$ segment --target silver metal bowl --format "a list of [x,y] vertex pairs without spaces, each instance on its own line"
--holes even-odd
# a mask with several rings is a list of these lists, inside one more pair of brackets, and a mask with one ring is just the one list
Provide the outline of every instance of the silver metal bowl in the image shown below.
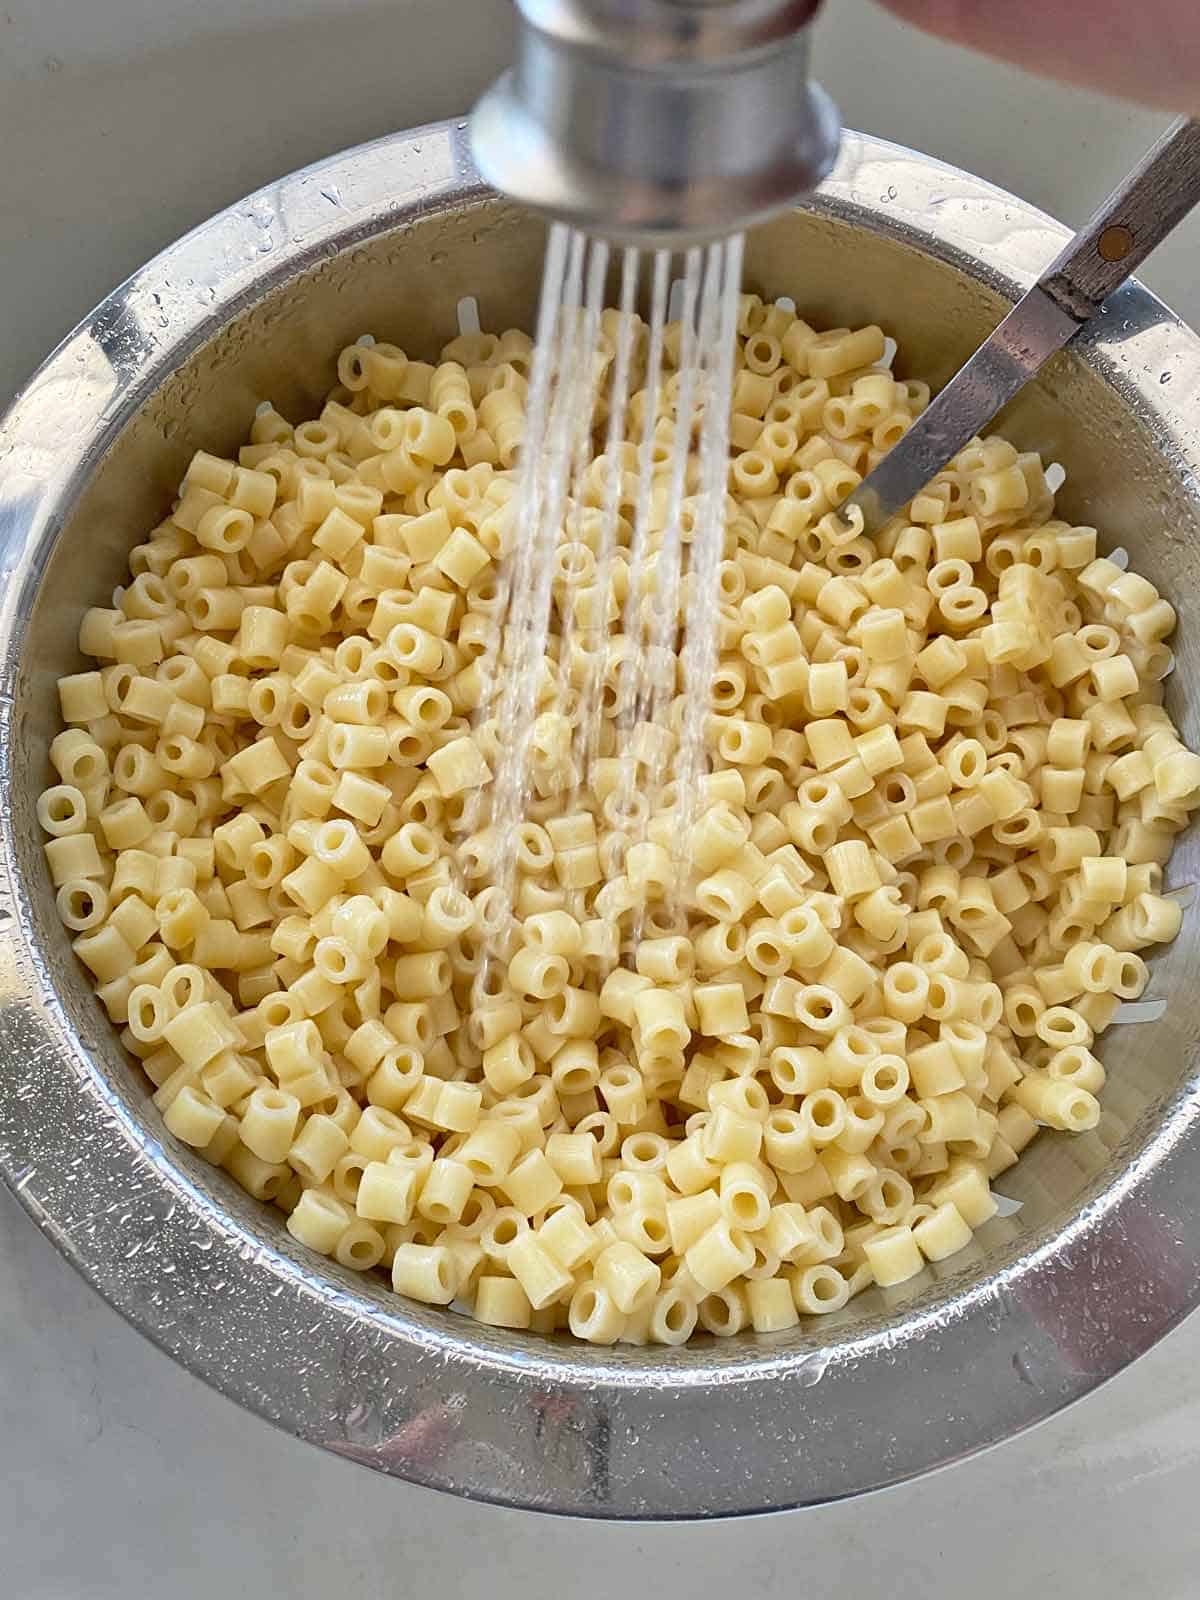
[[[869,1291],[840,1314],[783,1335],[697,1343],[679,1350],[593,1348],[499,1331],[405,1301],[304,1251],[264,1209],[167,1134],[89,990],[57,921],[33,812],[56,715],[55,678],[75,666],[78,617],[121,579],[129,548],[161,517],[194,447],[234,449],[263,395],[297,418],[318,403],[340,345],[368,330],[426,354],[453,332],[456,301],[475,292],[489,327],[531,323],[542,242],[541,227],[486,191],[470,167],[461,125],[440,125],[374,143],[286,179],[203,225],[113,293],[47,361],[0,425],[0,1165],[28,1212],[101,1293],[150,1338],[214,1386],[287,1430],[399,1477],[480,1499],[611,1518],[734,1514],[825,1501],[895,1482],[1009,1437],[1085,1393],[1150,1347],[1200,1298],[1200,1157],[1195,914],[1153,967],[1152,992],[1170,1002],[1160,1022],[1114,1030],[1104,1049],[1110,1073],[1100,1128],[1082,1138],[1045,1134],[999,1185],[1023,1209],[984,1227],[969,1252],[893,1291]],[[900,341],[903,369],[942,382],[1060,247],[1065,230],[1020,202],[918,154],[849,134],[838,169],[811,204],[758,230],[748,244],[748,281],[830,325],[877,319]],[[1200,631],[1191,614],[1200,568],[1200,341],[1145,291],[1133,285],[1012,410],[1008,432],[1068,466],[1067,513],[1099,524],[1180,607],[1183,621],[1168,703],[1192,743],[1200,743]],[[1194,875],[1195,845],[1183,840],[1172,869],[1178,884]]]

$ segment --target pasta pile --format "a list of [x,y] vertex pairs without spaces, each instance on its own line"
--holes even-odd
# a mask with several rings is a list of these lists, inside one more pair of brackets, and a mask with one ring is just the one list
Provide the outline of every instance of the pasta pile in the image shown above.
[[[1173,938],[1182,912],[1160,889],[1173,838],[1200,801],[1200,768],[1160,703],[1175,612],[1148,581],[1097,555],[1095,530],[1058,521],[1041,461],[996,437],[973,443],[872,543],[832,510],[912,423],[929,390],[891,375],[879,327],[817,333],[790,310],[744,295],[740,307],[719,633],[702,809],[677,857],[670,788],[640,806],[638,775],[703,687],[678,683],[669,726],[615,738],[634,664],[594,576],[598,513],[611,473],[622,475],[613,593],[625,600],[638,450],[594,459],[590,499],[565,517],[512,926],[497,929],[485,800],[503,735],[488,710],[500,558],[520,535],[513,498],[532,345],[522,333],[460,335],[433,366],[367,340],[342,352],[338,384],[318,419],[294,426],[264,405],[236,462],[197,452],[170,516],[131,554],[131,581],[81,622],[80,649],[100,665],[60,680],[63,720],[39,814],[61,919],[172,1134],[284,1212],[295,1239],[353,1269],[389,1268],[396,1291],[508,1328],[567,1329],[583,1340],[681,1343],[695,1331],[781,1330],[955,1254],[996,1209],[990,1186],[1043,1127],[1093,1128],[1105,1071],[1091,1048],[1121,999],[1142,993],[1147,971],[1136,950]],[[582,790],[570,775],[571,697],[596,649],[604,670],[601,742]],[[670,379],[630,404],[631,433],[652,404],[670,437]],[[478,983],[488,937],[500,950]]]

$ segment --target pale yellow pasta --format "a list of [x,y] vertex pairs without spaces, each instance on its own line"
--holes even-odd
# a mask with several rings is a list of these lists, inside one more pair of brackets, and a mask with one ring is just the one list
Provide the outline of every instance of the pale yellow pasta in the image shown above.
[[569,1306],[568,1325],[577,1338],[602,1345],[614,1343],[622,1335],[626,1320],[607,1288],[602,1284],[588,1277],[579,1284]]
[[912,1227],[912,1233],[922,1255],[929,1261],[941,1261],[955,1254],[970,1242],[971,1229],[951,1201],[945,1201]]
[[346,1153],[348,1146],[347,1134],[333,1118],[318,1111],[307,1117],[287,1156],[287,1160],[304,1182],[310,1184],[322,1184],[329,1178],[338,1160]]
[[864,1255],[874,1280],[882,1287],[889,1287],[902,1282],[916,1274],[924,1264],[922,1254],[912,1230],[904,1225],[878,1232],[864,1244]]
[[550,1134],[545,1143],[546,1158],[565,1186],[569,1189],[592,1184],[599,1181],[601,1174],[600,1156],[595,1140],[588,1134],[576,1134],[562,1132]]
[[823,1262],[813,1265],[796,1267],[791,1274],[792,1291],[798,1310],[811,1315],[827,1314],[840,1309],[849,1298],[849,1286],[846,1279],[833,1267]]
[[560,1205],[551,1211],[537,1229],[538,1238],[551,1255],[569,1271],[576,1272],[595,1254],[598,1244],[594,1232],[575,1201]]
[[560,1300],[564,1293],[571,1292],[574,1281],[570,1272],[551,1252],[533,1231],[527,1231],[516,1238],[506,1254],[506,1264],[512,1275],[520,1285],[532,1307],[538,1311]]
[[287,1220],[288,1230],[298,1241],[321,1254],[333,1255],[339,1241],[353,1220],[353,1212],[334,1195],[318,1187],[304,1190]]
[[258,1087],[251,1094],[247,1105],[241,1116],[240,1137],[250,1150],[262,1160],[274,1163],[284,1161],[291,1148],[300,1113],[300,1102],[294,1095],[275,1088]]
[[411,1130],[408,1124],[395,1113],[377,1105],[369,1105],[362,1110],[349,1134],[349,1148],[369,1161],[386,1161],[393,1150],[406,1145],[411,1139]]
[[[172,513],[132,554],[130,582],[82,618],[79,646],[100,665],[59,680],[62,719],[38,813],[56,905],[107,1012],[146,1073],[169,1132],[286,1213],[294,1239],[354,1270],[389,1269],[397,1292],[507,1328],[677,1345],[694,1333],[776,1332],[837,1309],[869,1282],[892,1287],[961,1250],[996,1211],[991,1187],[1043,1125],[1068,1132],[1095,1127],[1105,1075],[1096,1034],[1149,980],[1138,951],[1173,939],[1185,912],[1162,884],[1173,838],[1200,802],[1200,769],[1161,704],[1175,612],[1149,581],[1096,554],[1096,531],[1058,521],[1040,462],[997,439],[975,441],[872,543],[830,513],[927,403],[928,389],[885,371],[880,328],[817,332],[786,309],[744,295],[739,317],[727,526],[702,806],[681,833],[672,759],[692,685],[666,651],[662,717],[640,715],[627,505],[638,503],[643,424],[669,445],[680,329],[668,330],[660,395],[641,387],[647,330],[635,322],[626,440],[588,463],[553,560],[550,645],[539,672],[528,812],[513,841],[515,920],[506,928],[487,795],[506,752],[491,695],[507,664],[500,561],[520,538],[514,467],[524,431],[530,341],[520,333],[462,335],[428,363],[368,340],[341,353],[337,389],[317,419],[295,425],[263,408],[236,460],[196,451]],[[650,560],[663,540],[658,462],[652,464]],[[602,511],[612,485],[622,506],[609,570]],[[589,694],[602,698],[596,749],[585,749]],[[622,329],[606,312],[602,376]]]
[[394,1289],[413,1298],[434,1304],[447,1304],[453,1299],[457,1284],[457,1273],[452,1258],[444,1246],[433,1246],[416,1243],[402,1243],[397,1247],[392,1264],[392,1281]]
[[559,1198],[563,1191],[563,1181],[540,1148],[526,1149],[501,1180],[501,1186],[513,1205],[527,1216],[533,1217],[541,1214]]
[[744,1274],[754,1261],[754,1249],[743,1234],[722,1218],[703,1233],[683,1255],[687,1269],[698,1285],[707,1293],[718,1292]]
[[399,1224],[408,1223],[412,1218],[424,1174],[421,1165],[393,1160],[390,1153],[387,1160],[367,1160],[356,1187],[355,1208],[361,1218],[380,1223]]
[[1091,1093],[1068,1080],[1052,1078],[1034,1069],[1026,1074],[1013,1091],[1016,1102],[1032,1116],[1052,1127],[1081,1133],[1095,1126],[1099,1118],[1099,1104]]
[[778,1332],[795,1325],[800,1319],[790,1281],[782,1276],[746,1282],[745,1293],[751,1326],[758,1333]]
[[183,1086],[164,1113],[164,1124],[178,1138],[197,1149],[203,1149],[209,1144],[224,1120],[223,1110],[192,1084]]

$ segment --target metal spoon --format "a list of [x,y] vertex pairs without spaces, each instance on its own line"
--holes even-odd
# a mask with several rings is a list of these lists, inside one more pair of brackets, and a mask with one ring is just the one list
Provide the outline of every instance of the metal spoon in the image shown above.
[[873,533],[905,506],[1100,309],[1102,304],[1200,201],[1200,121],[1183,119],[1173,125],[1056,259],[895,446],[839,508],[844,517],[853,507],[862,512],[865,533]]

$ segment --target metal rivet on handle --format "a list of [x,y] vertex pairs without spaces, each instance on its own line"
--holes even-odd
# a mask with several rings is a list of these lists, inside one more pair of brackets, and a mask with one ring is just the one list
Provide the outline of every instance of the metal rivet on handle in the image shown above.
[[1097,246],[1100,255],[1106,262],[1118,262],[1130,253],[1134,246],[1134,235],[1130,229],[1122,225],[1112,225],[1100,235]]

